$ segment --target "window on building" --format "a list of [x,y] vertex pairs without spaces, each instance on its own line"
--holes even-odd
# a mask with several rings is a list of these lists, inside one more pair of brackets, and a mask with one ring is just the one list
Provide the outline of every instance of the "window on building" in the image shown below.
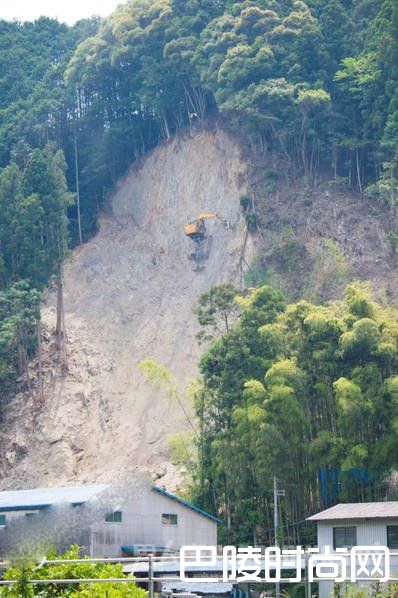
[[37,513],[35,512],[28,512],[30,513],[25,513],[25,516],[28,518],[33,518],[37,516]]
[[177,525],[178,523],[178,518],[177,514],[162,514],[162,524],[169,525]]
[[5,526],[6,524],[6,515],[4,514],[0,514],[0,526]]
[[105,519],[106,522],[113,522],[111,523],[118,522],[118,523],[122,522],[122,512],[120,511],[116,511],[111,513],[106,514]]
[[339,548],[350,548],[356,545],[356,527],[333,527],[333,543],[334,549]]
[[387,544],[388,548],[397,549],[398,549],[398,525],[390,525],[388,526],[387,527]]

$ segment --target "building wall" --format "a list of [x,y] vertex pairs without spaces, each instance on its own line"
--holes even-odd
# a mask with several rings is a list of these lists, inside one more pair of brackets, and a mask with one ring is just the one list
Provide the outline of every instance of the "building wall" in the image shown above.
[[[152,546],[161,546],[169,549],[178,550],[185,545],[217,545],[217,523],[209,518],[204,516],[168,497],[152,490],[129,506],[122,508],[122,519],[121,523],[100,522],[91,528],[92,545],[90,550],[91,556],[122,556],[121,546],[145,545]],[[177,525],[167,525],[162,522],[162,514],[172,514],[177,515],[178,521]]]
[[357,529],[357,545],[380,546],[387,546],[387,525],[398,525],[398,519],[362,519],[358,520],[342,520],[322,522],[318,522],[318,543],[319,549],[329,545],[333,550],[333,527],[355,526]]
[[37,510],[16,510],[18,511],[13,511],[1,512],[0,510],[0,514],[5,515],[6,519],[6,524],[16,520],[17,519],[22,517],[26,517],[26,514],[32,513],[36,513],[39,511]]
[[[333,527],[339,527],[352,526],[356,527],[356,533],[357,537],[356,546],[387,546],[387,525],[398,525],[398,519],[370,519],[323,521],[318,522],[318,546],[322,554],[328,545],[333,553]],[[333,589],[334,583],[330,581],[319,582],[319,598],[329,598]],[[391,571],[395,577],[398,573],[398,550],[392,550],[390,563]]]
[[[90,530],[82,530],[81,536],[71,539],[70,544],[75,542],[82,546],[87,547],[90,556],[103,557],[113,557],[122,556],[121,547],[138,545],[159,546],[178,551],[184,545],[217,545],[217,522],[176,501],[154,490],[150,490],[143,496],[122,509],[122,521],[118,523],[111,523],[104,520],[92,525]],[[16,518],[25,518],[26,513],[38,511],[25,510],[6,513],[6,524]],[[177,515],[178,521],[177,525],[167,525],[162,522],[162,514],[170,514]],[[0,538],[0,554],[1,552],[1,536]],[[72,530],[75,535],[77,530]]]

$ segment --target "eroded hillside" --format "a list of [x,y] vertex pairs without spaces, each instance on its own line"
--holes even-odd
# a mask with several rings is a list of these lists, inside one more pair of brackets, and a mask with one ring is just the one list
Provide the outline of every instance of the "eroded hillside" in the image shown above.
[[[63,484],[72,480],[87,481],[109,478],[113,472],[136,465],[144,466],[171,488],[175,482],[174,470],[167,451],[167,435],[186,430],[187,422],[177,403],[172,402],[149,385],[138,368],[140,360],[153,357],[170,369],[182,387],[195,376],[200,350],[196,341],[197,325],[193,311],[199,294],[213,285],[226,281],[239,283],[241,255],[246,229],[240,213],[239,197],[246,191],[246,168],[237,145],[226,133],[217,130],[179,138],[157,148],[141,165],[134,167],[118,187],[111,202],[109,213],[101,218],[99,234],[76,251],[65,269],[65,313],[67,334],[68,372],[63,378],[54,359],[56,353],[54,343],[55,296],[50,294],[42,313],[48,331],[45,344],[45,404],[39,408],[36,400],[20,394],[8,405],[3,426],[3,475],[10,478],[11,485]],[[234,227],[228,230],[218,221],[208,221],[208,228],[213,238],[211,253],[203,271],[195,272],[186,255],[192,250],[192,241],[185,237],[183,230],[185,221],[203,209],[218,210]]]
[[[154,358],[170,370],[182,390],[197,373],[197,362],[203,349],[195,339],[198,329],[194,311],[200,292],[222,282],[257,284],[268,282],[284,289],[290,298],[328,299],[340,297],[345,285],[355,277],[373,281],[380,298],[392,302],[397,286],[396,255],[387,235],[393,226],[392,218],[372,201],[324,181],[311,190],[301,181],[288,182],[283,162],[275,156],[260,162],[245,148],[243,160],[239,143],[219,126],[207,126],[160,145],[139,164],[134,165],[125,179],[120,182],[101,219],[99,234],[75,251],[65,268],[65,299],[68,370],[63,376],[55,340],[55,294],[49,291],[43,311],[44,330],[44,404],[39,401],[36,362],[30,367],[33,397],[21,381],[21,392],[6,404],[1,428],[0,463],[4,487],[111,480],[113,474],[135,466],[143,467],[160,483],[173,490],[179,477],[170,457],[167,442],[168,435],[182,433],[190,427],[179,405],[148,383],[138,366],[143,359]],[[203,270],[196,273],[187,256],[192,250],[192,242],[183,234],[184,223],[202,210],[218,210],[230,225],[226,227],[216,219],[206,222],[213,241],[210,254]],[[256,224],[248,235],[240,200],[246,194]]]

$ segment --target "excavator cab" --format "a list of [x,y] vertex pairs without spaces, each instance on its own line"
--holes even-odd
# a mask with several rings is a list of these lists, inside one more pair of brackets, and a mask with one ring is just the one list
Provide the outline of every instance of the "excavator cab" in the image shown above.
[[224,222],[222,216],[217,212],[202,212],[196,216],[197,217],[185,224],[184,229],[185,234],[190,238],[195,241],[200,241],[206,236],[206,232],[205,219],[214,217],[219,219],[220,221]]
[[199,218],[201,219],[196,219],[189,222],[184,226],[184,231],[186,235],[194,241],[203,239],[205,235],[206,231],[205,223],[203,218]]

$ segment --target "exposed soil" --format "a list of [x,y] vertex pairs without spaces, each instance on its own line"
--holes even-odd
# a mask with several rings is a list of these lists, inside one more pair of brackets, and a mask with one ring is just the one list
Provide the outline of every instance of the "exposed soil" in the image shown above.
[[[65,303],[69,373],[62,377],[56,362],[56,350],[51,333],[55,320],[54,294],[49,293],[47,304],[43,309],[43,318],[49,332],[44,342],[45,364],[45,405],[39,409],[36,401],[20,393],[6,411],[3,429],[1,466],[5,485],[20,486],[61,484],[73,481],[90,482],[110,478],[114,472],[136,465],[146,467],[158,481],[172,489],[178,480],[167,447],[167,435],[187,430],[187,421],[179,406],[151,387],[138,367],[140,360],[153,357],[169,369],[182,388],[197,374],[197,363],[202,350],[194,339],[199,329],[193,311],[200,293],[211,286],[226,281],[241,282],[240,261],[246,229],[240,210],[239,198],[246,190],[246,167],[241,159],[238,145],[228,134],[216,128],[211,131],[201,130],[191,137],[187,134],[157,148],[119,184],[110,203],[110,213],[102,216],[98,235],[76,251],[65,269]],[[206,221],[212,240],[210,255],[202,271],[196,273],[187,257],[192,250],[192,242],[183,233],[184,223],[202,210],[218,210],[234,227],[228,230],[216,219]]]
[[[372,281],[379,298],[393,303],[398,291],[397,259],[387,234],[397,223],[374,202],[324,180],[311,190],[302,182],[290,183],[283,173],[283,164],[273,156],[260,161],[253,150],[244,161],[238,141],[216,125],[181,135],[155,149],[141,164],[136,164],[119,184],[101,221],[98,235],[76,250],[65,269],[65,297],[68,363],[68,374],[62,375],[54,337],[55,295],[50,291],[42,315],[47,328],[43,340],[45,387],[45,405],[39,405],[36,364],[30,366],[35,392],[32,398],[22,391],[6,405],[0,435],[0,472],[3,488],[112,480],[112,476],[137,465],[147,470],[157,482],[173,490],[180,479],[167,447],[167,435],[185,432],[189,426],[180,406],[150,385],[137,365],[145,358],[154,358],[170,370],[182,392],[189,381],[197,375],[197,363],[203,348],[194,340],[199,328],[193,310],[202,291],[226,281],[239,285],[245,278],[248,285],[266,281],[284,289],[293,300],[303,297],[318,300],[338,297],[349,280],[359,278]],[[206,221],[212,240],[210,255],[203,270],[195,273],[187,256],[192,250],[192,242],[183,234],[184,223],[202,210],[218,210],[231,226],[225,228],[217,219]],[[248,235],[239,200],[246,193],[253,202],[249,208],[255,212],[253,232]]]
[[251,274],[245,278],[247,283],[267,282],[282,289],[291,300],[307,299],[317,302],[341,297],[346,285],[354,279],[369,281],[378,299],[385,303],[397,304],[398,286],[398,253],[389,239],[389,233],[398,233],[397,214],[380,205],[377,199],[363,196],[323,175],[310,187],[305,180],[289,181],[289,173],[283,160],[273,155],[262,157],[251,150],[246,155],[251,155],[249,173],[249,196],[253,198],[257,222],[255,233],[257,258],[251,265]]

